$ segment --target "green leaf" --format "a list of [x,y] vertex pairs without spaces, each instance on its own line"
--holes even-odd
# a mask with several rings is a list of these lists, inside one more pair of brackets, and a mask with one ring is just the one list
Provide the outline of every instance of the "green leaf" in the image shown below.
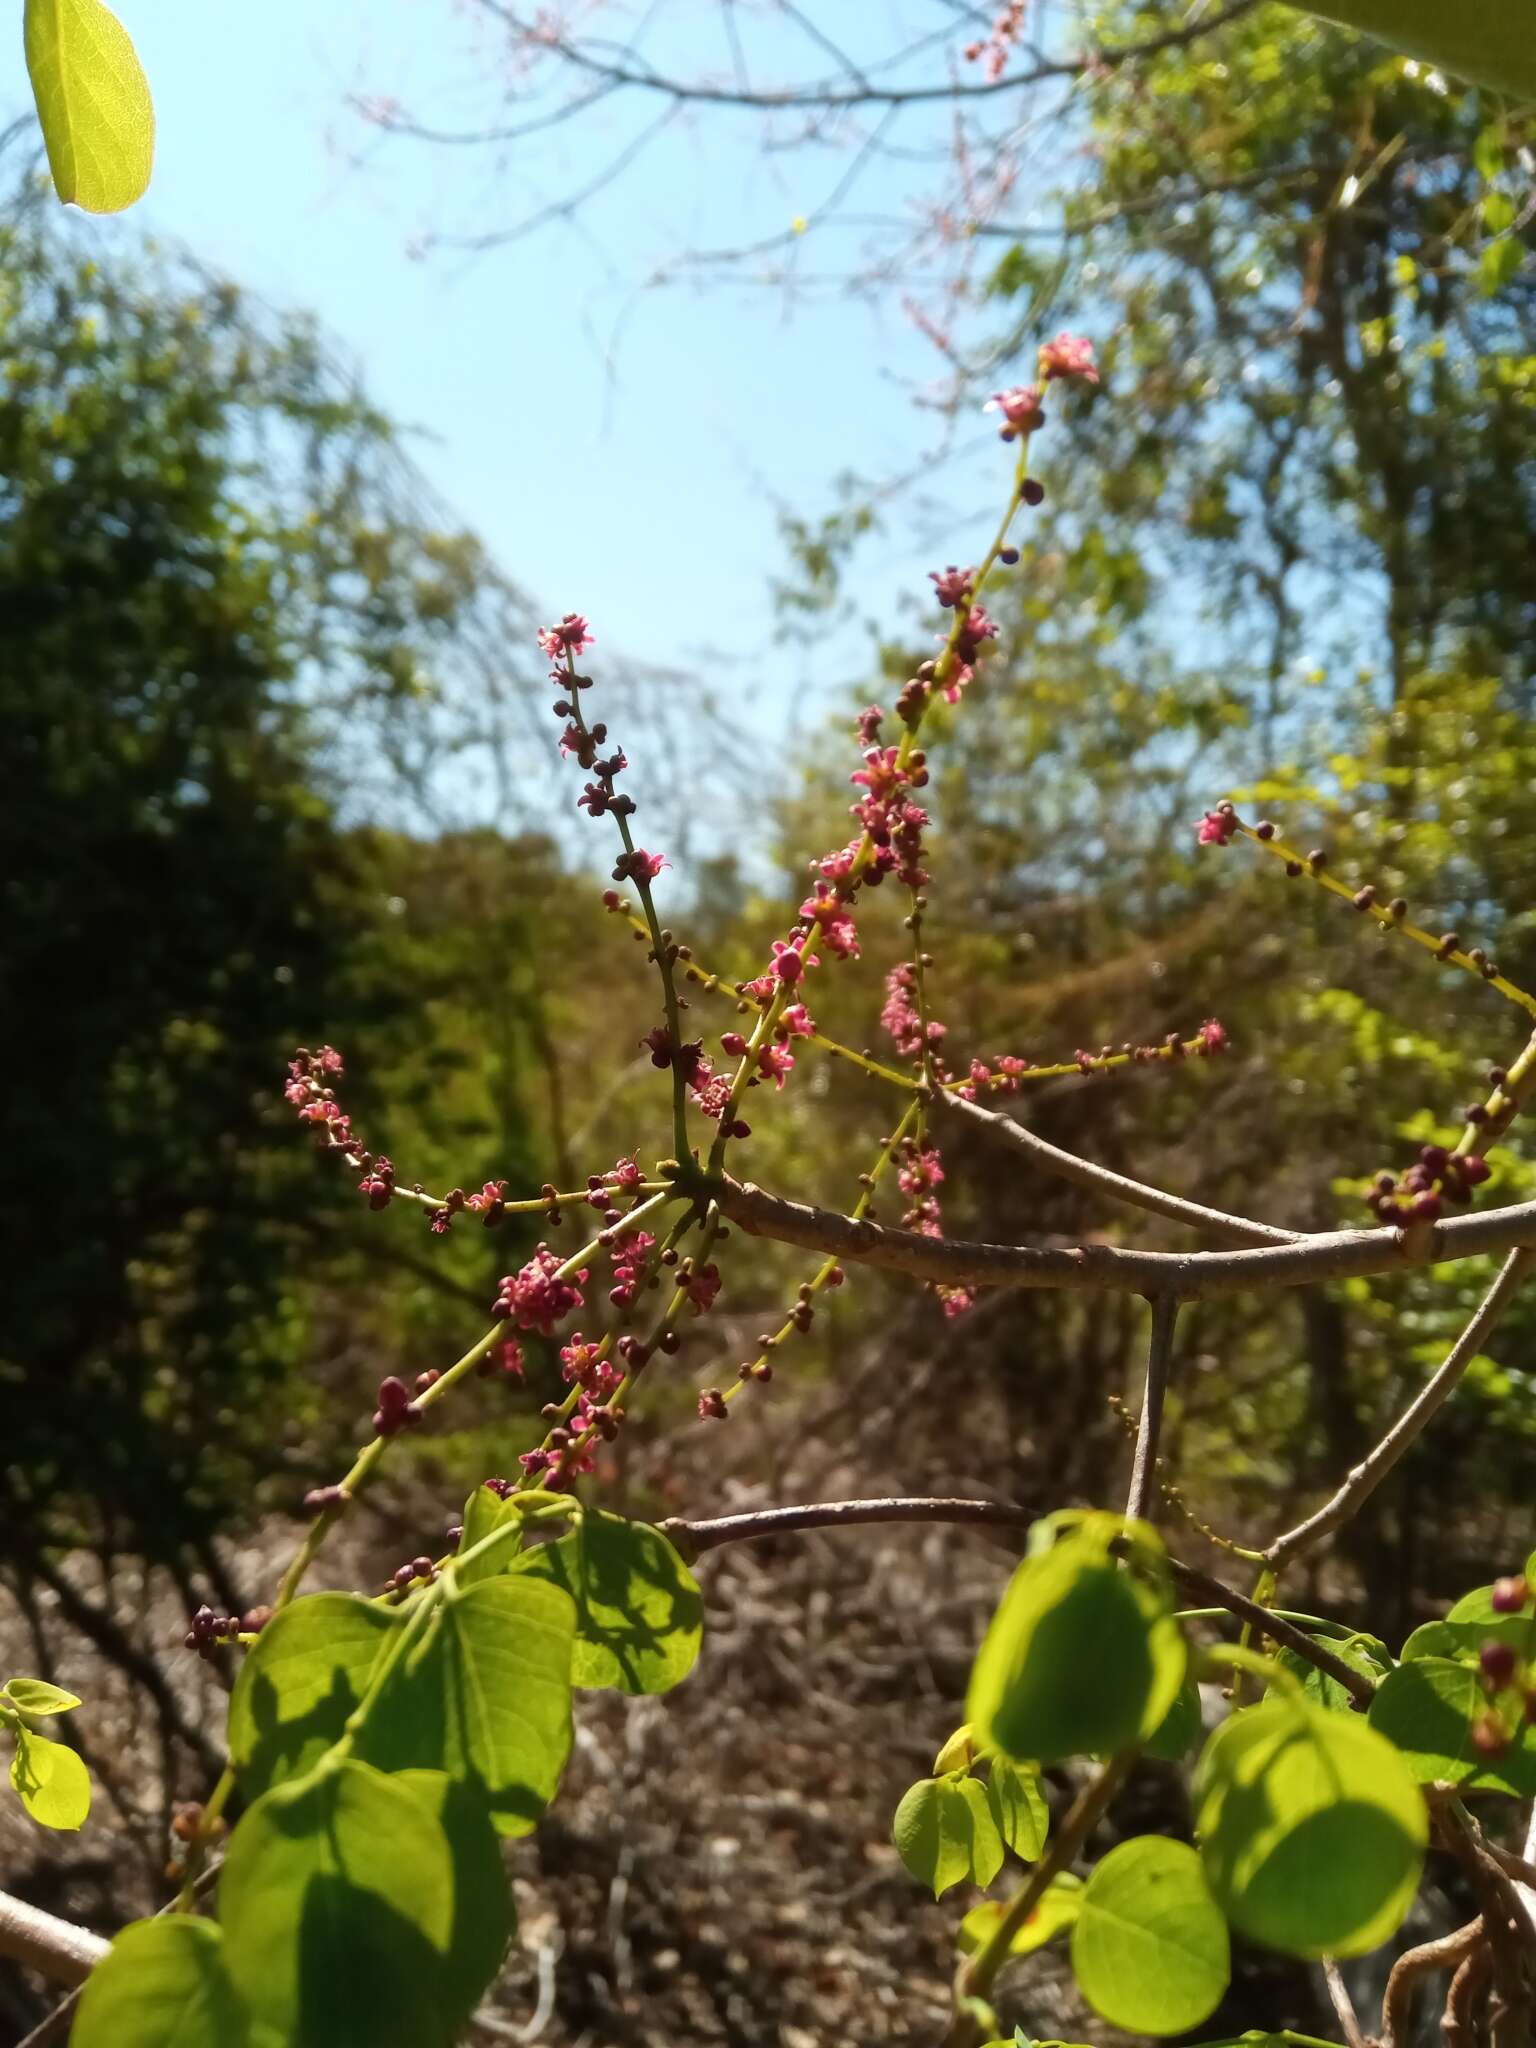
[[613,1687],[633,1695],[662,1693],[679,1683],[694,1667],[701,1643],[703,1611],[699,1585],[672,1545],[654,1528],[607,1512],[588,1509],[570,1534],[520,1553],[515,1564],[522,1575],[546,1578],[564,1589],[576,1604],[577,1634],[572,1663],[572,1683],[581,1688]]
[[1459,7],[1442,0],[1325,0],[1325,4],[1308,9],[1326,19],[1362,30],[1395,50],[1517,99],[1536,98],[1536,39],[1532,39],[1529,0],[1477,0],[1477,4]]
[[400,1610],[381,1607],[351,1594],[324,1593],[301,1598],[277,1614],[260,1633],[239,1673],[230,1700],[227,1737],[230,1759],[248,1800],[286,1780],[307,1773],[338,1738],[365,1688],[369,1674],[383,1645],[400,1624]]
[[934,1761],[932,1776],[939,1777],[955,1770],[968,1769],[980,1754],[973,1729],[966,1722],[946,1740]]
[[1402,1664],[1381,1686],[1369,1712],[1370,1725],[1395,1745],[1420,1783],[1444,1782],[1471,1791],[1498,1791],[1520,1798],[1536,1796],[1536,1731],[1522,1722],[1505,1754],[1493,1760],[1480,1754],[1472,1741],[1472,1723],[1489,1708],[1488,1696],[1474,1666],[1440,1658],[1426,1657]]
[[1038,1770],[1028,1766],[1020,1766],[999,1755],[991,1760],[986,1790],[990,1811],[1004,1846],[1026,1862],[1038,1859],[1048,1834],[1050,1817]]
[[1182,2032],[1205,2021],[1218,2004],[1231,1977],[1227,1925],[1207,1883],[1198,1854],[1185,1844],[1147,1835],[1119,1844],[1095,1867],[1083,1892],[1071,1942],[1072,1969],[1085,1996],[1101,2017],[1130,2032],[1162,2037]]
[[54,182],[60,198],[95,213],[117,212],[137,201],[148,185],[153,158],[154,118],[148,85],[132,42],[118,18],[99,0],[25,0],[24,33],[26,61]]
[[1108,1754],[1151,1736],[1163,1722],[1186,1676],[1186,1648],[1164,1591],[1113,1560],[1091,1531],[1082,1529],[1019,1566],[995,1613],[973,1668],[966,1714],[984,1740],[1014,1757],[1049,1764],[1075,1754]]
[[[1029,1953],[1041,1947],[1076,1921],[1083,1892],[1082,1880],[1068,1871],[1054,1878],[1021,1927],[1014,1933],[1009,1944],[1010,1957]],[[961,1954],[974,1954],[990,1937],[1007,1910],[1006,1902],[986,1901],[965,1915],[957,1937]]]
[[995,1877],[1003,1862],[1003,1843],[984,1787],[960,1770],[944,1777],[920,1780],[909,1789],[898,1806],[893,1823],[892,1836],[904,1865],[916,1880],[931,1887],[936,1899],[957,1882],[968,1879],[985,1886]]
[[214,1923],[184,1915],[173,1915],[135,1922],[118,1934],[106,1956],[87,1979],[70,2038],[71,2048],[243,2048],[248,2039],[247,2015],[234,1989],[225,1964],[223,1933]]
[[1167,1762],[1180,1762],[1195,1745],[1204,1730],[1199,1688],[1187,1679],[1181,1686],[1166,1714],[1147,1742],[1145,1752],[1148,1757]]
[[436,1819],[448,1842],[453,1865],[453,1916],[447,1959],[447,1976],[455,1994],[460,2021],[466,2020],[498,1973],[517,1925],[512,1897],[498,1842],[484,1799],[477,1788],[435,1771],[408,1770],[397,1773],[392,1781],[410,1791]]
[[482,1786],[498,1833],[529,1833],[552,1797],[571,1745],[571,1662],[575,1615],[570,1597],[557,1587],[520,1573],[489,1579],[441,1602],[421,1642],[383,1693],[359,1740],[359,1753],[384,1770],[438,1769]]
[[[507,1523],[524,1519],[521,1512],[506,1499],[482,1484],[468,1497],[465,1506],[458,1552],[461,1556]],[[510,1544],[507,1550],[456,1568],[456,1576],[460,1587],[467,1587],[515,1568],[518,1561],[516,1546]]]
[[17,1677],[8,1681],[3,1690],[3,1697],[29,1717],[48,1716],[72,1710],[81,1704],[79,1697],[45,1681],[27,1677]]
[[1233,1926],[1257,1942],[1302,1957],[1357,1955],[1377,1946],[1401,1924],[1417,1889],[1428,1832],[1424,1801],[1397,1749],[1359,1717],[1328,1712],[1309,1702],[1276,1697],[1233,1715],[1209,1740],[1195,1772],[1196,1824],[1208,1881]]
[[257,1800],[235,1828],[218,1887],[229,1974],[258,2027],[268,2028],[288,2048],[378,2048],[382,2042],[409,2042],[412,2048],[444,2048],[453,2037],[460,1992],[449,1967],[455,1911],[455,1869],[448,1840],[426,1805],[403,1784],[351,1759],[325,1763],[307,1777],[280,1785]]
[[[1354,1701],[1346,1687],[1295,1651],[1282,1648],[1275,1653],[1274,1661],[1298,1681],[1305,1696],[1331,1711],[1354,1712]],[[1376,1683],[1389,1667],[1384,1656],[1379,1660],[1358,1640],[1330,1641],[1325,1646],[1342,1661]],[[1271,1695],[1281,1688],[1271,1687]]]
[[11,1783],[32,1819],[43,1826],[66,1831],[78,1830],[88,1815],[91,1802],[90,1778],[82,1758],[71,1747],[45,1739],[20,1726],[14,1728],[15,1750],[10,1771]]

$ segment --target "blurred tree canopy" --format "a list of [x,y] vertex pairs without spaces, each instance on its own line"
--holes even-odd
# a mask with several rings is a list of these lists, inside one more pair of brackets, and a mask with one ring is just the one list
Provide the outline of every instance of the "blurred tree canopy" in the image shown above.
[[[361,1107],[373,1099],[367,1077],[409,1046],[435,980],[462,968],[462,948],[414,960],[401,946],[424,853],[418,841],[350,826],[337,801],[386,785],[407,817],[442,738],[454,669],[493,583],[472,540],[432,522],[391,431],[302,321],[277,319],[187,260],[140,249],[89,257],[24,183],[0,231],[0,747],[6,766],[0,816],[0,1028],[13,1087],[0,1191],[8,1279],[0,1316],[0,1484],[13,1564],[57,1579],[56,1556],[82,1541],[148,1558],[236,1600],[213,1540],[274,1470],[305,1483],[343,1418],[320,1427],[311,1376],[318,1338],[346,1320],[326,1304],[360,1257],[337,1215],[345,1193],[315,1165],[277,1097],[293,1043],[323,1034],[364,1049]],[[506,1027],[484,1089],[459,1122],[472,1154],[526,1152],[522,1075]],[[522,920],[478,953],[480,994],[495,974],[525,981],[529,931]],[[554,857],[529,841],[502,862],[547,874]]]

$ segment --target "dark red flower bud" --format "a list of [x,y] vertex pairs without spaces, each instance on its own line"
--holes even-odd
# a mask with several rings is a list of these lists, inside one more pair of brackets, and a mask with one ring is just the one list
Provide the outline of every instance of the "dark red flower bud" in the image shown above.
[[1480,1668],[1484,1676],[1493,1687],[1500,1688],[1506,1686],[1513,1677],[1518,1660],[1512,1646],[1497,1640],[1489,1640],[1482,1645],[1479,1655]]

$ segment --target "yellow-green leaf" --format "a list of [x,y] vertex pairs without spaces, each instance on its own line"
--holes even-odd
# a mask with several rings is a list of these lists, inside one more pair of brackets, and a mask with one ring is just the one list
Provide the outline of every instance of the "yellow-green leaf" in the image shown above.
[[52,174],[60,198],[95,213],[117,212],[134,203],[147,188],[153,159],[154,119],[148,84],[131,39],[116,15],[99,0],[25,0],[25,55]]
[[19,1728],[15,1729],[15,1752],[11,1767],[11,1782],[31,1818],[41,1825],[61,1830],[76,1830],[85,1822],[91,1802],[90,1780],[84,1762],[75,1750]]

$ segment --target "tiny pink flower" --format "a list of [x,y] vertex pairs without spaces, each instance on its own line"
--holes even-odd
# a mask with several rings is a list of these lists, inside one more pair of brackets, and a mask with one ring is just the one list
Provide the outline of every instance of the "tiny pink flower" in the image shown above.
[[565,615],[558,624],[540,630],[537,637],[541,650],[552,659],[557,660],[565,656],[578,657],[596,642],[585,618],[573,612]]
[[1052,341],[1041,346],[1039,354],[1040,373],[1045,380],[1074,378],[1096,386],[1100,380],[1094,357],[1093,343],[1089,340],[1063,331]]

